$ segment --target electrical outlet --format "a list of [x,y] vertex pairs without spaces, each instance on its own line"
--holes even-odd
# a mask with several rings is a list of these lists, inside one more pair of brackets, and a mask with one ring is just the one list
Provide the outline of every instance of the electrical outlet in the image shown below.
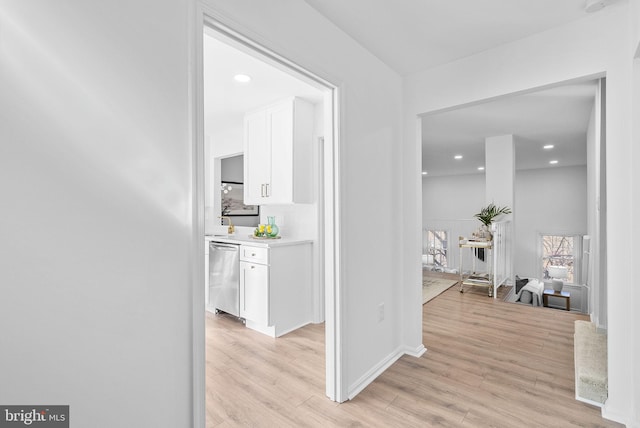
[[384,309],[384,303],[380,303],[378,307],[378,320],[379,322],[383,321],[385,316]]

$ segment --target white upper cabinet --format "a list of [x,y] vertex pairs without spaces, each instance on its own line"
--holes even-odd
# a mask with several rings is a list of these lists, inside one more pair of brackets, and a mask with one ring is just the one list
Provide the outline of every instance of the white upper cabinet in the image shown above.
[[256,205],[299,203],[311,203],[314,197],[312,185],[312,159],[314,108],[312,104],[294,97],[246,114],[244,121],[244,196],[245,204]]

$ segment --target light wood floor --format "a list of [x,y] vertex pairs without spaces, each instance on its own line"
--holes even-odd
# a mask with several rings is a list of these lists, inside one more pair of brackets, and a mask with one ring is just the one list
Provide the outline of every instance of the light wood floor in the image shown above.
[[574,400],[573,339],[573,322],[586,316],[554,309],[528,307],[488,298],[484,288],[470,289],[461,294],[456,285],[423,306],[423,342],[428,350],[421,358],[403,357],[351,401],[340,404],[329,401],[324,395],[324,325],[310,325],[275,340],[245,328],[242,324],[226,316],[207,314],[207,427],[344,427],[351,426],[374,427],[426,427],[430,426],[477,427],[607,427],[622,426],[600,418],[600,409]]

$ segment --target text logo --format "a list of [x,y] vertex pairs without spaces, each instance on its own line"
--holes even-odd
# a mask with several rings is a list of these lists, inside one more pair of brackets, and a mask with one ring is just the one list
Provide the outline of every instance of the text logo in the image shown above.
[[69,405],[41,406],[42,405],[7,406],[0,406],[0,428],[4,428],[31,427],[36,428],[40,427],[45,428],[69,428]]

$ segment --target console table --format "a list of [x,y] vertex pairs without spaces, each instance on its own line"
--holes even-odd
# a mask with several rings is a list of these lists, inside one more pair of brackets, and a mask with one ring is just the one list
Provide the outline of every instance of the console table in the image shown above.
[[[492,264],[492,241],[479,241],[469,240],[459,237],[460,258],[459,261],[460,283],[460,293],[464,292],[464,285],[477,286],[481,286],[488,287],[488,297],[495,297],[497,293],[496,286],[493,279]],[[478,249],[485,249],[485,261],[489,271],[485,273],[476,273],[476,267],[475,252],[472,256],[472,269],[470,275],[465,275],[463,268],[463,249],[469,249],[473,252]]]
[[565,299],[565,310],[570,312],[570,293],[566,291],[562,291],[558,292],[550,289],[545,289],[543,292],[543,306],[548,308],[548,300],[549,296],[554,297],[561,298]]

